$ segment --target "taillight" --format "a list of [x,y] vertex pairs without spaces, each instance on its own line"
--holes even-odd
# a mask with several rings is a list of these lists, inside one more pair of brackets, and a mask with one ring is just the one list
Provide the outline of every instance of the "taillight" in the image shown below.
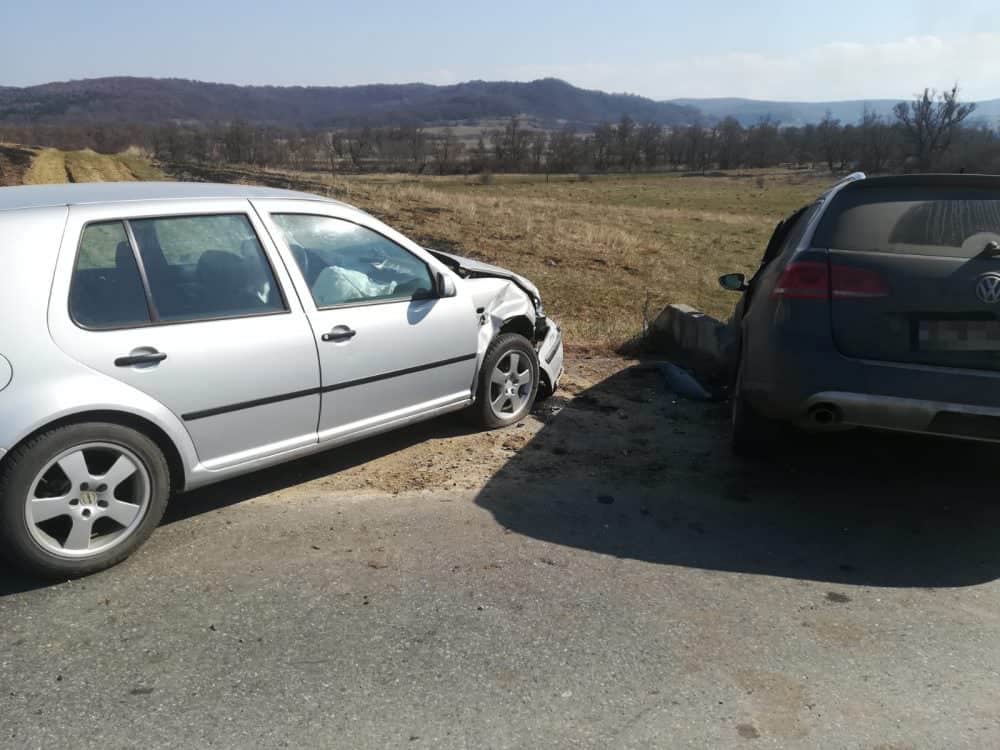
[[888,296],[889,292],[887,281],[881,274],[873,270],[855,267],[834,265],[831,267],[832,293],[833,298],[872,298]]
[[774,289],[773,295],[777,297],[808,299],[826,299],[830,297],[844,299],[873,298],[888,296],[889,292],[887,281],[883,275],[873,270],[849,266],[831,265],[817,261],[792,262],[785,268]]
[[829,274],[827,264],[823,262],[809,261],[791,262],[783,271],[772,293],[775,297],[813,299],[827,299],[829,295]]

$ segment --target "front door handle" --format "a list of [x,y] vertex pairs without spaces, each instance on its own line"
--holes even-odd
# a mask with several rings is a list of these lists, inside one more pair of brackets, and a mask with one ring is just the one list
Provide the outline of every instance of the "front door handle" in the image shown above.
[[321,338],[324,342],[337,342],[346,341],[354,337],[357,332],[346,325],[338,325],[329,332],[322,335]]
[[114,361],[115,366],[120,367],[127,367],[146,364],[156,364],[166,359],[168,354],[159,352],[155,351],[145,353],[133,354],[116,358]]

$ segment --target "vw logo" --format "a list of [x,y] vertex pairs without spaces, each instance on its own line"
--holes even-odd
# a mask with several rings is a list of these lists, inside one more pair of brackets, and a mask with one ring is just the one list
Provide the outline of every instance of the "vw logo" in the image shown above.
[[988,273],[981,276],[977,281],[975,290],[978,298],[983,302],[989,304],[995,304],[1000,301],[1000,273]]

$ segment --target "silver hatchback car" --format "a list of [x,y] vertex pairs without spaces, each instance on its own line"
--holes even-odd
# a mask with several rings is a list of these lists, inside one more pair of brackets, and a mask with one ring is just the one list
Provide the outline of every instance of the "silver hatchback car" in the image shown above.
[[15,565],[47,577],[76,577],[119,563],[150,535],[173,494],[456,410],[467,409],[486,427],[502,427],[526,416],[539,390],[554,390],[562,373],[563,351],[559,327],[545,316],[536,286],[504,269],[422,247],[357,208],[304,193],[243,186],[173,183],[125,183],[0,188],[0,257],[7,277],[0,303],[0,553]]

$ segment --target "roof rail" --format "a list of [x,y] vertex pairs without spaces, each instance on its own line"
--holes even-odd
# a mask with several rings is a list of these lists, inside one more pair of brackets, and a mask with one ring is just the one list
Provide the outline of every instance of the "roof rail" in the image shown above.
[[866,173],[858,171],[845,176],[823,192],[821,198],[827,200],[851,183],[867,179]]
[[836,183],[835,187],[843,185],[852,182],[866,179],[867,177],[865,173],[861,171],[857,171],[850,174],[840,180]]

